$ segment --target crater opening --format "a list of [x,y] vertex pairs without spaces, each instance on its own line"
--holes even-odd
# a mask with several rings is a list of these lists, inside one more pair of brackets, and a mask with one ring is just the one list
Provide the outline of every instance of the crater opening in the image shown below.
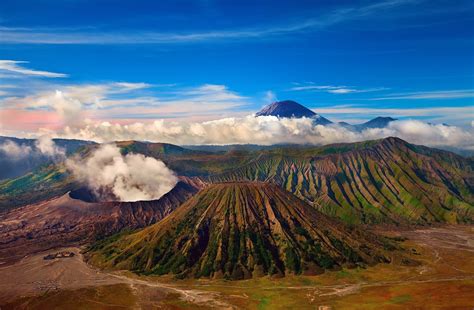
[[96,202],[101,202],[102,200],[93,191],[86,187],[81,187],[81,188],[74,190],[69,193],[69,196],[73,199],[81,200],[82,201],[91,203]]

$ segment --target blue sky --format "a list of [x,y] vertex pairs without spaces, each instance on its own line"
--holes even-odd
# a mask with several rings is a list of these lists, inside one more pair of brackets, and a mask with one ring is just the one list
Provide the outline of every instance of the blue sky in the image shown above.
[[[2,119],[4,129],[19,130],[23,122],[11,126],[12,110],[21,111],[26,131],[61,122],[82,108],[91,119],[126,122],[159,119],[190,119],[205,120],[253,113],[272,100],[294,99],[330,119],[358,122],[380,115],[471,127],[474,116],[474,1],[454,1],[392,0],[380,1],[172,1],[44,0],[33,1],[3,0],[0,4],[0,60],[0,106],[5,113]],[[70,103],[52,103],[58,96]],[[24,116],[32,111],[39,111],[44,114]],[[57,119],[47,111],[58,113]]]

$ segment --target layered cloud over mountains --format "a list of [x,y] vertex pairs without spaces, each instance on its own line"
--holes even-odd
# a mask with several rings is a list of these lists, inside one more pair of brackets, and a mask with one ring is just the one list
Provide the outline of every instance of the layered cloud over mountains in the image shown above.
[[431,124],[416,120],[398,120],[388,121],[384,127],[374,127],[347,126],[347,124],[333,123],[320,124],[314,117],[281,117],[270,115],[261,116],[249,115],[244,117],[234,117],[202,122],[178,122],[159,120],[148,123],[138,122],[124,125],[105,122],[88,122],[84,127],[66,127],[62,132],[58,133],[61,137],[92,140],[102,142],[121,140],[132,140],[155,141],[178,144],[259,144],[266,145],[286,143],[313,144],[326,144],[344,142],[353,142],[395,136],[413,143],[443,147],[441,146],[474,149],[474,134],[472,128],[467,129],[443,124]]
[[[346,123],[336,123],[293,101],[274,102],[255,114],[249,112],[234,110],[246,105],[248,99],[222,85],[207,84],[192,88],[177,88],[167,92],[164,97],[154,97],[142,92],[157,86],[144,83],[113,82],[97,85],[67,86],[55,92],[47,90],[23,97],[7,97],[3,101],[6,108],[0,111],[0,119],[3,124],[1,134],[34,137],[45,135],[63,138],[71,138],[101,142],[107,142],[121,140],[141,140],[179,144],[261,144],[265,145],[286,143],[323,144],[358,141],[396,136],[411,142],[431,146],[474,149],[474,127],[460,127],[427,123],[420,120],[396,120],[389,117],[378,118],[363,124],[353,125]],[[22,154],[30,150],[13,149],[11,145],[2,145],[2,150]],[[61,153],[58,149],[52,153]],[[325,116],[328,109],[323,109]],[[44,152],[48,153],[47,145]]]
[[32,152],[32,148],[30,146],[24,145],[20,145],[11,140],[7,140],[0,144],[0,152],[3,153],[8,156],[9,159],[13,161],[14,160],[19,160],[27,156]]
[[[275,101],[276,95],[268,90],[261,99],[244,96],[225,85],[215,84],[205,84],[190,86],[175,84],[152,84],[140,82],[111,81],[98,83],[74,84],[52,84],[30,79],[67,77],[67,74],[31,69],[24,62],[4,60],[0,63],[0,70],[10,84],[0,85],[0,135],[35,138],[43,136],[108,142],[119,140],[141,140],[179,144],[261,144],[265,145],[287,143],[322,144],[358,141],[396,136],[413,143],[442,147],[451,147],[474,150],[474,126],[470,125],[473,115],[471,106],[439,106],[431,108],[370,108],[353,104],[343,105],[321,106],[314,111],[292,100],[274,102],[252,115],[258,101]],[[32,151],[48,156],[61,156],[61,150],[57,149],[46,140],[40,139],[37,145],[21,146],[10,143],[0,145],[0,151],[14,158],[21,158]],[[289,91],[295,92],[310,91],[324,92],[336,95],[360,93],[379,92],[388,88],[359,88],[340,85],[319,85],[312,83],[296,84]],[[445,100],[461,95],[472,95],[472,90],[448,90],[449,96],[438,92],[416,93],[416,98],[436,98]],[[379,117],[362,124],[350,124],[346,122],[335,122],[330,118],[357,122],[381,115],[396,117]],[[402,101],[404,95],[394,93],[388,98]],[[370,101],[383,99],[376,97],[364,99]]]
[[60,159],[65,157],[66,153],[65,149],[62,148],[57,146],[52,139],[52,138],[46,135],[43,135],[38,138],[35,144],[37,150],[43,155],[55,158],[60,158]]
[[64,159],[66,154],[65,149],[57,146],[49,135],[41,135],[36,141],[33,146],[26,144],[21,144],[7,138],[0,145],[0,152],[7,156],[6,158],[12,161],[20,160],[30,155],[44,156],[48,157],[52,159]]

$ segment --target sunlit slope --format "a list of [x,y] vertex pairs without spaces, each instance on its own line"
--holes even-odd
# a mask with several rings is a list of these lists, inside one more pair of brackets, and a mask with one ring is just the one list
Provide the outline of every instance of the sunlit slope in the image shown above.
[[474,221],[474,161],[448,152],[412,145],[398,138],[388,138],[383,140],[349,144],[335,145],[312,149],[287,149],[264,152],[249,164],[210,177],[208,181],[215,182],[248,180],[269,181],[277,184],[313,205],[326,214],[338,217],[349,223],[375,223],[384,222],[393,223],[470,222]]
[[393,250],[392,243],[356,229],[349,229],[341,222],[329,218],[278,186],[267,183],[244,182],[213,184],[202,190],[162,221],[133,234],[105,240],[92,247],[91,257],[92,261],[104,267],[126,268],[141,273],[164,274],[172,273],[180,277],[223,277],[233,279],[239,279],[267,275],[282,275],[292,273],[316,274],[328,269],[336,269],[341,266],[370,265],[380,262],[389,262],[391,258],[388,249]]
[[71,175],[67,171],[63,164],[52,164],[50,165],[41,167],[32,172],[17,178],[0,181],[0,212],[2,212],[17,207],[38,202],[62,195],[78,187]]

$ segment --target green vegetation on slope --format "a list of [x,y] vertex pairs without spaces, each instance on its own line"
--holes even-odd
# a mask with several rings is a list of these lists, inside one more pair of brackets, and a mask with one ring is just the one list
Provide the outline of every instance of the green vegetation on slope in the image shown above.
[[12,208],[41,201],[65,194],[67,192],[76,188],[77,186],[63,165],[56,165],[53,164],[41,167],[33,172],[27,174],[21,177],[0,182],[0,211],[5,211]]
[[324,213],[340,218],[349,223],[392,223],[396,224],[411,223],[422,224],[436,222],[458,223],[474,221],[474,162],[451,153],[412,145],[396,138],[389,138],[382,140],[351,144],[328,146],[313,150],[308,149],[300,150],[300,156],[297,150],[282,152],[274,150],[264,153],[250,163],[209,177],[209,182],[236,181],[270,181],[277,184],[311,204]]
[[91,261],[104,267],[126,268],[141,273],[161,275],[171,273],[181,277],[209,277],[235,279],[241,279],[266,275],[303,274],[318,274],[327,269],[338,269],[342,266],[362,266],[391,261],[385,249],[392,250],[396,247],[386,247],[392,242],[358,230],[348,228],[341,223],[330,219],[302,201],[275,185],[267,183],[244,183],[213,184],[204,189],[162,221],[133,234],[107,239],[97,243],[90,250]]

